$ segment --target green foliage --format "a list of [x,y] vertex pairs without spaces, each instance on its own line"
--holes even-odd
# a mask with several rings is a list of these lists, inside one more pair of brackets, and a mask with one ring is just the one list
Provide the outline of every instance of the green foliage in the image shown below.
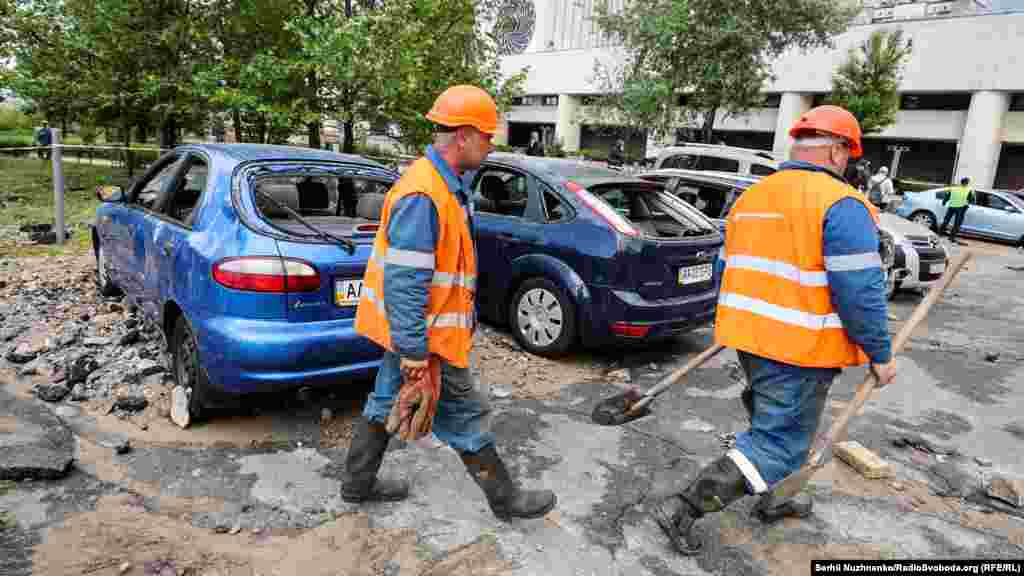
[[587,113],[601,117],[607,122],[643,131],[657,138],[669,137],[681,123],[701,123],[706,138],[710,136],[717,112],[737,114],[758,106],[763,98],[761,93],[765,82],[771,78],[771,62],[789,48],[807,49],[830,45],[832,37],[846,29],[858,10],[852,3],[827,0],[796,0],[780,3],[767,0],[736,2],[725,0],[652,0],[628,3],[622,11],[612,11],[606,0],[597,5],[595,20],[601,32],[625,45],[627,57],[621,66],[598,61],[594,70],[595,81],[606,95],[596,100]]
[[27,114],[13,107],[7,106],[0,106],[0,132],[19,130],[31,130],[34,124],[33,119]]
[[833,87],[828,102],[844,107],[856,116],[864,134],[878,133],[894,123],[899,106],[899,87],[904,62],[910,57],[913,48],[911,38],[904,39],[901,29],[885,30],[875,30],[858,48],[849,50],[847,59],[835,72],[832,79]]
[[30,147],[36,145],[34,135],[31,130],[12,130],[0,132],[0,148],[9,148]]

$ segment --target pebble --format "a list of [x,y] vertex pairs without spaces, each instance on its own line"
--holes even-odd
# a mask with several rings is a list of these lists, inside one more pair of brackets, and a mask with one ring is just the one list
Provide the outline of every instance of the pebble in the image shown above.
[[123,562],[119,567],[119,574],[125,574],[129,571],[130,571],[132,567],[131,563],[127,562]]
[[492,389],[492,396],[500,399],[507,398],[511,396],[511,392],[507,389],[502,387],[494,386]]
[[236,524],[229,530],[229,534],[234,535],[238,534],[241,530],[241,527],[237,524]]

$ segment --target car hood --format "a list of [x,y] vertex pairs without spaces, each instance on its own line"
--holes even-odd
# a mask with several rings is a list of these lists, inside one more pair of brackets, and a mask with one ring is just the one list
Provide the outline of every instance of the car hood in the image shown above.
[[927,237],[934,234],[931,230],[921,225],[896,215],[888,213],[879,213],[880,221],[880,228],[894,236],[908,236],[906,235]]

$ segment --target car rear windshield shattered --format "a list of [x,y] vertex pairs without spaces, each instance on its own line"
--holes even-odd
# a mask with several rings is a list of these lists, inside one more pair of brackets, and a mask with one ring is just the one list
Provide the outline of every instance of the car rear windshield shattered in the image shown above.
[[284,207],[290,208],[309,224],[334,235],[352,235],[378,224],[385,196],[391,185],[391,181],[383,175],[365,175],[339,174],[332,171],[300,171],[294,170],[278,172],[262,171],[249,180],[254,192],[253,197],[260,216],[277,227],[300,236],[310,236],[309,228],[297,221]]
[[664,239],[697,237],[715,233],[714,224],[693,209],[674,199],[659,187],[636,186],[616,184],[615,185],[593,186],[589,190],[608,204],[620,215],[625,218],[646,237]]

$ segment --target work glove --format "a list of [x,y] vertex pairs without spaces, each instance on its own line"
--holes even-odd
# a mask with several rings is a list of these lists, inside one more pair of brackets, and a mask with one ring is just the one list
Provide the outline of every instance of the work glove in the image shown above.
[[388,433],[395,434],[401,439],[408,442],[416,440],[430,434],[434,416],[436,412],[441,389],[440,362],[438,356],[432,355],[426,361],[402,360],[402,384],[385,424]]

